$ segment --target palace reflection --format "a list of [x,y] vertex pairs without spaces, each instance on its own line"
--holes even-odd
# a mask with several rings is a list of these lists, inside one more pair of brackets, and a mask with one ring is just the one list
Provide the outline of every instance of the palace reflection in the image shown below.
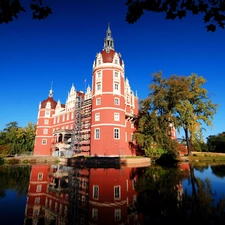
[[138,174],[143,169],[139,168],[130,168],[126,167],[118,169],[112,168],[79,168],[62,166],[36,165],[32,165],[26,207],[24,225],[35,224],[55,224],[59,225],[70,224],[137,224],[143,224],[143,217],[137,212],[136,203],[138,194],[135,190]]

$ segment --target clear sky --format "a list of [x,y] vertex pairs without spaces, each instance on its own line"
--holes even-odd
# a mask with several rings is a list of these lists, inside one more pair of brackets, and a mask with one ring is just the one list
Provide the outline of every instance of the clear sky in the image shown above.
[[[225,30],[218,28],[216,32],[207,32],[201,16],[188,16],[182,20],[165,20],[165,14],[146,13],[136,24],[128,24],[125,19],[127,9],[125,4],[126,0],[84,0],[80,1],[72,0],[57,1],[53,0],[47,0],[48,4],[52,7],[53,13],[49,18],[43,21],[36,21],[31,19],[31,12],[21,13],[18,20],[5,24],[0,25],[0,98],[1,102],[0,119],[0,130],[4,129],[6,124],[16,120],[20,126],[26,126],[28,122],[36,123],[39,102],[47,98],[49,89],[53,80],[54,99],[65,103],[69,91],[73,82],[77,90],[85,90],[84,80],[87,79],[86,85],[91,84],[92,67],[96,54],[102,50],[108,22],[110,23],[116,51],[120,52],[125,63],[126,74],[133,90],[138,92],[139,99],[146,98],[149,92],[149,85],[151,81],[151,74],[160,70],[165,77],[175,74],[188,76],[192,73],[196,73],[207,79],[206,87],[213,102],[220,105],[213,121],[213,129],[208,128],[204,135],[205,137],[225,131],[225,103],[224,99],[225,81]],[[22,0],[26,5],[28,1]]]

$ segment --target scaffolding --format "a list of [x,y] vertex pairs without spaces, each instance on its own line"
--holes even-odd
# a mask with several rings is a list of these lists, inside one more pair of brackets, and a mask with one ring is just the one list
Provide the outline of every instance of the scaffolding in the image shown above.
[[71,136],[71,150],[76,154],[82,153],[86,152],[86,153],[90,152],[90,136],[91,116],[91,108],[92,103],[91,98],[85,100],[84,98],[84,94],[78,92],[76,99],[75,107],[75,111],[74,115],[75,115],[73,130],[73,134]]

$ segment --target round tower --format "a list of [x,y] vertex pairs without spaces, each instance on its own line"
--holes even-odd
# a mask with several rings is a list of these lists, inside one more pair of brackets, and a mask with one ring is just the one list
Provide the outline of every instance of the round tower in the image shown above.
[[111,34],[110,25],[108,27],[104,41],[104,46],[102,51],[96,55],[96,58],[93,64],[92,83],[93,96],[92,97],[92,111],[91,134],[91,156],[121,156],[125,154],[125,108],[124,85],[124,63],[119,53],[114,50],[114,41]]
[[38,116],[37,121],[36,135],[35,140],[34,150],[33,154],[36,155],[51,155],[52,139],[52,132],[53,120],[52,115],[55,114],[55,110],[57,103],[53,98],[53,94],[52,87],[49,92],[48,98],[40,103],[39,106]]

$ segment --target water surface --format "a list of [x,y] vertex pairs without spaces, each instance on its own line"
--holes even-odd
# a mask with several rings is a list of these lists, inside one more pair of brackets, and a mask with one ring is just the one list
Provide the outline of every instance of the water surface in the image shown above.
[[225,165],[209,165],[199,166],[186,164],[182,164],[176,168],[165,168],[157,166],[138,168],[130,168],[126,167],[118,168],[79,168],[56,165],[48,165],[19,166],[0,166],[0,212],[1,224],[9,225],[50,224],[130,224],[176,224],[182,220],[182,224],[224,224],[225,214],[225,204],[223,195],[225,195]]

